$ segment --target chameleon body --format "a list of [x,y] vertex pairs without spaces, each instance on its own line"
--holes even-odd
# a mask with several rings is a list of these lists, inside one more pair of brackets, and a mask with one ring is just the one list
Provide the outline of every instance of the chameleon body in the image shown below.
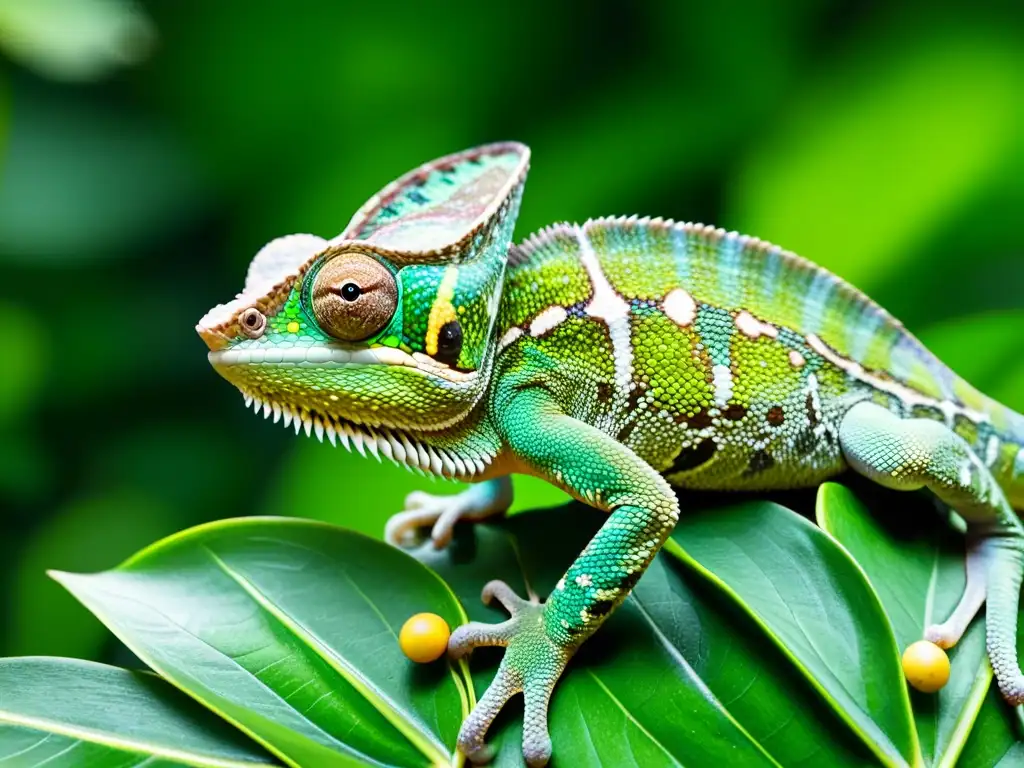
[[750,490],[810,486],[850,468],[892,489],[930,489],[967,522],[967,585],[962,600],[945,623],[924,628],[925,636],[946,647],[955,644],[983,603],[988,600],[988,649],[1000,690],[1013,703],[1024,701],[1024,682],[1016,656],[1016,625],[1024,536],[1014,509],[1024,507],[1024,419],[979,393],[945,367],[885,311],[836,276],[772,245],[720,229],[653,219],[612,218],[552,226],[513,246],[512,234],[530,154],[521,144],[484,146],[432,162],[402,177],[369,201],[333,241],[299,234],[272,241],[254,258],[242,295],[208,313],[198,325],[214,366],[265,416],[425,472],[478,483],[462,494],[443,498],[415,492],[388,525],[387,538],[398,543],[413,528],[432,525],[435,544],[444,545],[456,521],[502,513],[512,500],[508,474],[539,475],[610,516],[543,604],[521,600],[505,583],[488,583],[483,598],[500,600],[512,617],[499,625],[471,623],[454,631],[448,648],[455,657],[483,644],[507,647],[498,674],[460,730],[459,748],[477,762],[488,759],[485,732],[508,698],[521,691],[525,696],[524,755],[530,765],[545,765],[552,751],[546,724],[549,697],[572,654],[626,597],[674,527],[686,489]]

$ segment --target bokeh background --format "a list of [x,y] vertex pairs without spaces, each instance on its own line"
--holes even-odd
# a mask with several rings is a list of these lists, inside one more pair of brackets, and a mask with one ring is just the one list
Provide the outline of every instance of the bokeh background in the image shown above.
[[[46,568],[98,571],[164,535],[203,521],[245,514],[312,515],[378,535],[407,492],[431,482],[293,434],[247,413],[240,396],[211,370],[193,325],[207,309],[239,291],[248,260],[266,240],[292,231],[335,236],[360,204],[392,178],[422,162],[477,143],[513,138],[532,145],[533,164],[518,229],[519,237],[556,220],[637,213],[708,222],[769,239],[834,269],[888,307],[968,380],[1020,410],[1024,405],[1024,19],[1019,0],[1000,3],[900,2],[546,2],[348,3],[331,0],[0,0],[0,654],[57,654],[111,660],[121,653],[106,631],[45,575]],[[528,481],[521,485],[517,507],[554,503],[560,494]]]

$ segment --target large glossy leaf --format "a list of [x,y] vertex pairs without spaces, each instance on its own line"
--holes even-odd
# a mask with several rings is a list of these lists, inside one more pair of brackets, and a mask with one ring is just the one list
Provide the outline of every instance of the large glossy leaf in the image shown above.
[[[898,508],[894,508],[892,494],[880,496],[873,515],[847,487],[827,482],[819,491],[817,510],[818,524],[840,542],[862,566],[884,605],[901,650],[922,637],[925,626],[946,620],[961,596],[965,582],[963,538],[937,510],[932,498],[907,494]],[[993,677],[986,658],[984,620],[975,620],[960,643],[950,651],[951,674],[949,683],[935,695],[912,693],[913,709],[924,758],[929,765],[952,766],[963,747]]]
[[774,503],[751,503],[684,516],[665,548],[699,571],[739,604],[804,674],[885,765],[919,764],[921,759],[896,645],[880,602],[863,573],[849,555],[806,519]]
[[131,672],[85,661],[26,657],[0,660],[0,765],[12,768],[73,768],[80,765],[95,768],[125,768],[144,764],[152,766],[186,765],[201,768],[255,768],[276,764],[274,760],[235,730],[213,718],[195,702],[152,674]]
[[455,625],[464,617],[451,591],[435,575],[407,555],[358,534],[308,521],[252,518],[198,527],[152,546],[113,571],[87,576],[62,573],[55,576],[152,668],[294,766],[340,766],[374,762],[403,766],[450,765],[456,731],[473,698],[459,670],[443,664],[417,669],[400,653],[396,632],[410,614],[429,609]]

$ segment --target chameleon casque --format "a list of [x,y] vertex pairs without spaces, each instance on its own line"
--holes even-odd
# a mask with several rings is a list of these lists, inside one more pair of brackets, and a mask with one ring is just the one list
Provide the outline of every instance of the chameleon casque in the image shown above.
[[1024,683],[1016,653],[1017,610],[1024,559],[1024,534],[1014,510],[1024,508],[1024,418],[984,396],[957,377],[879,306],[831,273],[768,243],[711,227],[632,217],[554,225],[513,246],[512,237],[530,157],[525,145],[501,142],[427,163],[390,184],[361,208],[341,235],[329,241],[306,233],[272,240],[252,260],[242,294],[210,311],[197,325],[215,369],[242,392],[247,404],[287,426],[436,475],[478,484],[453,497],[411,493],[404,510],[388,523],[387,538],[396,543],[415,528],[431,526],[435,545],[444,546],[456,521],[504,513],[511,501],[510,473],[539,475],[584,502],[608,512],[609,517],[543,603],[523,601],[505,583],[489,582],[482,597],[499,601],[512,616],[498,625],[471,623],[454,630],[448,649],[456,658],[481,645],[507,648],[495,678],[461,728],[458,747],[473,761],[486,761],[485,732],[510,696],[524,693],[523,752],[530,766],[545,765],[552,751],[547,725],[548,700],[570,657],[629,593],[668,536],[680,513],[676,489],[685,489],[753,490],[811,486],[849,468],[890,489],[929,489],[967,522],[967,583],[961,601],[945,623],[924,628],[925,637],[947,648],[956,643],[986,600],[988,652],[1000,690],[1011,703],[1024,702]]

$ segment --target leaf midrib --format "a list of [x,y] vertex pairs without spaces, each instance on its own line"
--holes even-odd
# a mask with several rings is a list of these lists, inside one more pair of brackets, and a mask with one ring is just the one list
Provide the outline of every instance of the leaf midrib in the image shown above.
[[231,579],[262,608],[288,629],[319,658],[339,674],[400,733],[422,754],[436,766],[446,766],[450,764],[446,748],[435,741],[432,734],[421,727],[416,716],[406,711],[359,673],[347,660],[336,654],[310,630],[289,616],[266,595],[241,574],[233,569],[207,546],[202,547],[219,570]]
[[218,758],[151,744],[147,742],[131,739],[113,737],[106,733],[89,728],[72,726],[51,719],[19,715],[5,710],[0,710],[0,723],[5,723],[15,726],[67,737],[121,751],[165,758],[194,765],[198,768],[253,768],[253,766],[268,766],[273,764],[264,762],[243,762],[227,759]]

